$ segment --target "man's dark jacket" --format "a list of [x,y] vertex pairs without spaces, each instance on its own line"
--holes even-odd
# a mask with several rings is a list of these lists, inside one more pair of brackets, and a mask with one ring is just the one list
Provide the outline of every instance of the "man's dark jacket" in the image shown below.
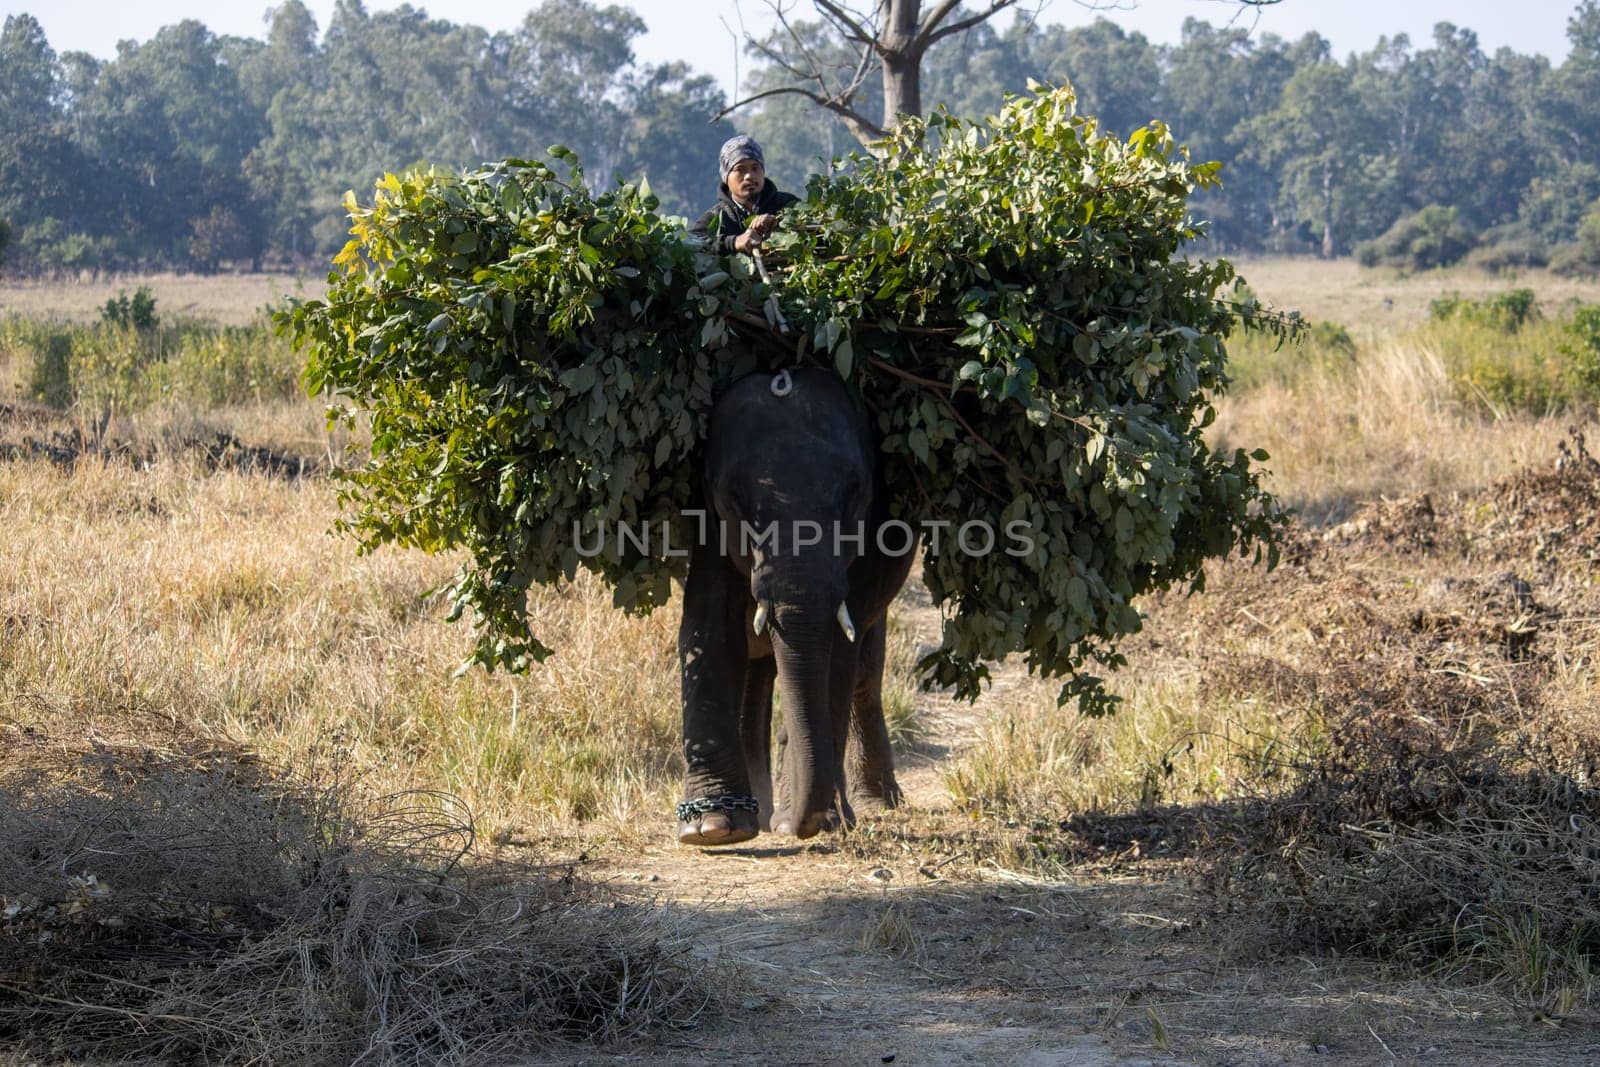
[[779,190],[769,177],[758,196],[753,210],[746,210],[733,198],[725,182],[720,184],[717,206],[705,212],[689,231],[692,235],[710,238],[712,250],[719,254],[730,255],[736,252],[734,243],[739,234],[743,232],[749,219],[759,214],[775,214],[800,199],[796,196]]

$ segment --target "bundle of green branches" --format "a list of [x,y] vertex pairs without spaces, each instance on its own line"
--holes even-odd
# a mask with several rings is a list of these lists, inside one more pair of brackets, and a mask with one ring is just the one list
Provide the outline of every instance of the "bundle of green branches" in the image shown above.
[[[371,416],[372,460],[344,477],[345,524],[369,548],[388,543],[470,552],[452,589],[458,614],[471,607],[480,629],[474,661],[519,668],[546,654],[523,616],[525,589],[593,567],[614,585],[617,606],[642,612],[665,600],[677,559],[617,537],[593,559],[577,551],[619,521],[673,527],[696,496],[703,425],[719,380],[818,360],[837,369],[874,413],[896,514],[909,521],[946,524],[924,543],[924,580],[947,614],[941,647],[921,663],[929,679],[975,696],[991,661],[1017,651],[1092,712],[1109,706],[1089,666],[1119,664],[1114,642],[1140,626],[1134,598],[1156,588],[1203,581],[1203,562],[1234,550],[1273,554],[1281,517],[1246,453],[1215,453],[1201,436],[1226,381],[1224,338],[1241,323],[1288,335],[1298,324],[1226,295],[1235,274],[1226,262],[1190,262],[1180,252],[1201,231],[1186,213],[1190,192],[1216,182],[1215,164],[1192,165],[1159,123],[1123,141],[1102,135],[1064,88],[1013,98],[998,116],[972,123],[944,115],[904,125],[879,159],[856,159],[846,172],[815,178],[768,248],[781,265],[767,282],[746,258],[715,259],[659,214],[647,188],[627,185],[597,196],[538,162],[510,161],[461,177],[431,171],[384,178],[370,207],[348,200],[354,224],[325,301],[302,304],[284,322],[310,348],[309,388],[334,397],[336,417]],[[978,548],[1019,522],[1033,545],[1026,556]]]

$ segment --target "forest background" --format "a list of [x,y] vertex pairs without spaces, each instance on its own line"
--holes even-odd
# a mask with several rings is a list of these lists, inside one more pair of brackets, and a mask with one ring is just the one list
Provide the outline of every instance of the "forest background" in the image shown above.
[[[770,172],[791,189],[859,145],[835,119],[800,96],[773,96],[712,123],[729,102],[716,80],[683,63],[641,63],[632,48],[647,27],[633,11],[576,0],[544,0],[510,33],[450,22],[409,6],[370,15],[359,0],[340,0],[326,28],[297,0],[274,7],[265,40],[213,33],[193,19],[166,26],[145,42],[124,41],[114,59],[54,50],[35,17],[11,15],[0,32],[0,269],[13,274],[170,270],[205,272],[323,263],[344,239],[343,190],[365,191],[382,172],[424,162],[459,168],[498,158],[541,156],[554,143],[575,149],[595,186],[646,175],[667,209],[689,215],[712,201],[716,147],[738,128],[766,145]],[[1561,62],[1504,48],[1486,54],[1472,29],[1441,22],[1425,44],[1398,33],[1341,60],[1316,32],[1294,40],[1189,18],[1176,45],[1159,45],[1104,18],[1085,26],[987,23],[937,42],[925,59],[923,99],[967,116],[987,113],[1029,80],[1073,82],[1083,110],[1122,135],[1155,118],[1168,123],[1197,159],[1223,162],[1224,188],[1197,197],[1196,211],[1211,222],[1209,251],[1309,253],[1422,269],[1467,258],[1491,270],[1544,265],[1579,274],[1600,270],[1600,111],[1584,103],[1600,97],[1600,3],[1584,0],[1569,13],[1570,53]],[[791,23],[813,54],[847,80],[855,57],[820,23]],[[787,75],[753,47],[745,91],[779,86]],[[857,107],[871,113],[877,88],[869,79]]]

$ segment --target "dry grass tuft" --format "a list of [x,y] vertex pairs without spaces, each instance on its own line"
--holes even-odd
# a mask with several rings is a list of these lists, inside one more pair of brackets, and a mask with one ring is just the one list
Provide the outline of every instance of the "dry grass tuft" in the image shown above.
[[468,864],[474,838],[470,820],[450,796],[425,792],[363,798],[343,774],[347,754],[327,751],[299,778],[288,778],[241,749],[180,738],[168,747],[69,744],[10,727],[0,770],[0,982],[0,1033],[41,1055],[117,1059],[138,1056],[163,1061],[322,1063],[488,1060],[532,1053],[560,1040],[609,1040],[696,1018],[719,983],[657,912],[608,900],[568,871]]
[[860,941],[862,949],[903,957],[914,957],[921,953],[922,939],[911,919],[904,910],[891,903],[885,903],[880,911],[868,919],[863,929]]

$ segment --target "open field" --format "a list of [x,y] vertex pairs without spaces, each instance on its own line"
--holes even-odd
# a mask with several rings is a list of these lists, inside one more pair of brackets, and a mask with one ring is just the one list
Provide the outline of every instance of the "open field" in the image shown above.
[[[675,605],[642,620],[622,617],[593,582],[541,593],[530,607],[557,655],[527,678],[453,672],[469,642],[432,595],[454,561],[393,553],[362,556],[327,532],[337,513],[325,467],[352,446],[327,434],[312,403],[262,399],[201,411],[167,403],[110,415],[50,409],[26,397],[15,353],[0,375],[0,562],[0,801],[100,782],[92,756],[146,746],[197,783],[239,773],[213,752],[240,752],[267,777],[322,781],[330,760],[360,798],[435,789],[429,820],[465,804],[479,846],[467,867],[525,887],[542,915],[562,884],[599,885],[582,903],[668,921],[628,928],[618,959],[651,962],[652,1000],[608,1030],[611,1046],[543,1046],[541,1062],[825,1062],[1141,1064],[1589,1063],[1600,1053],[1591,920],[1600,919],[1595,752],[1600,750],[1600,479],[1571,430],[1600,443],[1593,405],[1497,412],[1463,391],[1453,361],[1493,336],[1413,328],[1433,295],[1509,288],[1463,274],[1388,282],[1340,265],[1263,260],[1240,268],[1264,297],[1352,327],[1354,354],[1273,354],[1220,409],[1218,440],[1271,451],[1275,490],[1303,514],[1283,566],[1271,575],[1238,560],[1215,568],[1205,595],[1157,599],[1114,688],[1127,702],[1114,719],[1084,720],[1010,665],[974,707],[914,689],[910,664],[937,639],[938,615],[914,581],[891,615],[891,693],[909,806],[807,844],[765,835],[743,848],[700,852],[668,843],[679,772]],[[104,950],[72,964],[110,968],[126,925],[110,859],[50,916],[3,881],[0,961],[94,929]],[[247,318],[264,280],[234,280],[159,310]],[[0,981],[0,1042],[45,1032],[40,1005]],[[84,313],[96,299],[37,288],[33,313]],[[1527,277],[1549,310],[1600,290]],[[135,1000],[121,1028],[172,1032]],[[52,761],[68,768],[27,785],[18,769]],[[571,927],[592,943],[595,911],[572,911]],[[84,1039],[58,1018],[58,1059]],[[208,446],[222,433],[261,453]]]
[[198,275],[158,274],[129,277],[105,275],[72,282],[12,279],[0,274],[0,316],[15,313],[36,317],[56,316],[80,322],[93,322],[108,299],[144,286],[150,289],[164,315],[203,318],[230,325],[250,323],[264,305],[278,302],[285,296],[318,297],[327,289],[324,273],[311,272],[304,274],[232,274]]
[[[1474,298],[1519,286],[1534,288],[1552,310],[1576,301],[1600,301],[1600,284],[1593,280],[1560,277],[1543,270],[1526,270],[1515,276],[1497,277],[1466,266],[1407,275],[1388,269],[1362,269],[1351,258],[1329,262],[1303,257],[1267,257],[1234,260],[1240,274],[1267,300],[1281,307],[1299,309],[1310,319],[1337,322],[1353,330],[1387,330],[1415,325],[1426,318],[1430,301],[1453,292]],[[38,282],[0,277],[0,316],[12,312],[35,316],[55,315],[91,322],[107,299],[144,285],[150,288],[164,314],[210,318],[229,325],[249,322],[260,307],[286,295],[316,298],[327,289],[323,273],[313,271],[300,274],[141,275],[136,277],[107,276],[76,282]]]
[[1354,331],[1384,332],[1415,325],[1427,318],[1429,302],[1450,293],[1476,298],[1518,287],[1534,288],[1543,304],[1554,311],[1575,301],[1592,303],[1600,299],[1600,282],[1590,279],[1561,277],[1542,269],[1525,270],[1513,275],[1497,276],[1464,266],[1407,274],[1387,268],[1365,269],[1349,257],[1329,262],[1305,257],[1234,258],[1237,271],[1268,301],[1280,307],[1298,309],[1311,320],[1336,322]]

